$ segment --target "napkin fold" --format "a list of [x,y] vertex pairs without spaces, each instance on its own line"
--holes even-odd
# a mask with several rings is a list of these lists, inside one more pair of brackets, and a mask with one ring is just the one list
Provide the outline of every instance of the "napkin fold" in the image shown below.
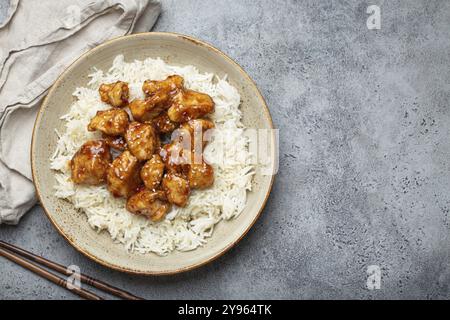
[[10,0],[10,5],[5,21],[0,23],[0,223],[16,224],[19,220],[36,202],[36,195],[32,181],[30,161],[30,149],[32,129],[40,103],[50,87],[62,71],[84,52],[109,39],[136,32],[149,31],[156,21],[161,9],[159,2],[150,0],[28,0]]

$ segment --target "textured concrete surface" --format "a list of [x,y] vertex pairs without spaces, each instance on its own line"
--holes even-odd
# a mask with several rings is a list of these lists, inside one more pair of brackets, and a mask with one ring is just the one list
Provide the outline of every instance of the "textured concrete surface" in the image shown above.
[[1,0],[0,3],[0,21],[2,21],[4,20],[7,13],[7,9],[9,2],[9,0]]
[[[280,130],[280,170],[269,201],[260,220],[238,246],[213,263],[194,271],[176,276],[152,278],[130,276],[103,268],[77,253],[54,230],[39,207],[34,208],[17,227],[0,226],[0,237],[64,264],[77,264],[85,272],[148,298],[366,298],[450,298],[449,216],[450,204],[450,140],[450,68],[450,1],[248,1],[176,1],[163,1],[163,12],[154,30],[189,34],[214,44],[239,62],[256,81],[267,100],[275,123]],[[77,298],[71,294],[0,258],[0,298]],[[379,265],[382,271],[381,289],[370,291],[366,287],[368,265]],[[372,4],[381,6],[381,30],[368,30],[366,8]],[[5,7],[0,0],[1,12]]]

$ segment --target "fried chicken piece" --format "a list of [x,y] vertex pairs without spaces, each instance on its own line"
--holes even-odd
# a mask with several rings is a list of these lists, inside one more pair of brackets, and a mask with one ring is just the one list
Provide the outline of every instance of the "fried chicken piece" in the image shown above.
[[213,185],[214,181],[214,170],[212,166],[204,162],[200,163],[201,164],[192,163],[189,167],[188,171],[187,176],[189,183],[190,189],[204,189],[209,187]]
[[116,81],[118,82],[107,84],[102,84],[99,88],[99,93],[102,101],[107,103],[115,107],[123,107],[127,105],[129,97],[129,92],[128,83],[120,81]]
[[125,139],[127,143],[128,147],[131,152],[137,159],[142,161],[145,160],[150,159],[154,152],[158,146],[159,140],[154,129],[152,125],[136,122],[132,122],[129,126],[127,131],[125,135]]
[[168,202],[164,192],[162,191],[153,191],[146,189],[141,191],[128,198],[126,206],[127,210],[135,214],[142,215],[146,217],[155,222],[160,220],[169,212],[171,208],[171,204]]
[[128,114],[125,110],[117,108],[111,109],[98,111],[94,117],[91,120],[88,126],[88,130],[93,131],[97,130],[103,132],[104,134],[116,136],[125,134],[127,128],[129,123],[129,118]]
[[212,99],[209,95],[191,90],[181,90],[174,96],[172,100],[172,104],[168,110],[168,115],[171,121],[176,122],[185,122],[194,119],[200,118],[214,111],[214,103]]
[[191,153],[189,149],[183,149],[183,145],[178,141],[173,141],[170,143],[166,144],[159,150],[159,154],[163,161],[168,172],[185,174],[186,173],[191,160]]
[[142,182],[140,177],[140,173],[141,165],[136,157],[131,154],[128,150],[127,150],[115,158],[107,172],[107,185],[108,189],[114,196],[119,197],[128,197],[135,193],[138,189]]
[[159,115],[152,120],[152,123],[156,130],[160,133],[165,134],[173,132],[177,127],[179,123],[172,122],[169,118],[167,112],[164,111]]
[[214,182],[214,171],[212,166],[206,163],[203,159],[203,153],[197,153],[188,149],[183,149],[182,144],[174,140],[172,143],[164,145],[160,152],[168,173],[173,173],[186,176],[192,189],[204,189],[210,187]]
[[135,99],[130,103],[129,107],[134,119],[141,122],[149,121],[157,117],[162,112],[170,107],[172,98],[183,86],[184,81],[182,77],[175,75],[167,77],[165,80],[160,81],[146,80],[143,85],[142,89],[146,95],[146,99]]
[[141,170],[140,175],[146,187],[150,190],[156,189],[159,185],[162,179],[164,172],[164,163],[161,158],[158,154],[154,154],[151,159],[147,161]]
[[184,84],[184,80],[181,76],[177,75],[172,75],[161,81],[150,80],[146,80],[141,88],[147,97],[151,97],[155,104],[168,104],[173,96],[181,89],[182,89]]
[[104,134],[102,134],[102,137],[105,142],[112,148],[120,151],[124,151],[127,147],[126,141],[125,140],[123,136],[112,136]]
[[144,100],[138,99],[134,99],[129,105],[130,110],[134,120],[142,122],[150,121],[156,117],[166,109],[164,106],[153,102],[151,98],[148,98]]
[[165,193],[169,202],[174,204],[180,207],[185,207],[187,203],[190,193],[189,181],[183,176],[179,174],[173,173],[166,173],[163,178],[162,182],[162,186]]
[[190,144],[191,145],[191,149],[201,153],[208,140],[206,133],[206,131],[215,127],[213,121],[206,119],[194,119],[182,124],[178,130],[181,130],[176,134],[179,134],[179,140],[183,141],[188,137],[190,137],[189,141],[185,141],[187,144],[183,146],[185,147]]
[[112,159],[109,146],[102,140],[92,140],[83,144],[75,154],[70,162],[71,176],[72,181],[77,184],[98,185],[104,183],[106,180],[106,173]]

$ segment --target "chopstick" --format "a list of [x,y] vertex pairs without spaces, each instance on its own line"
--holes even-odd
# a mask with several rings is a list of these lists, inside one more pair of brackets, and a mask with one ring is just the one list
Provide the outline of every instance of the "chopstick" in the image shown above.
[[3,248],[0,248],[0,255],[39,275],[44,278],[52,282],[73,292],[83,298],[90,300],[102,300],[102,298],[87,290],[75,287],[73,287],[70,290],[67,285],[69,283],[64,279],[59,277],[51,273],[35,264],[17,256],[14,254]]
[[[70,276],[72,273],[67,267],[51,261],[8,243],[0,240],[0,255],[1,255],[29,270],[34,272],[43,277],[79,295],[84,298],[92,300],[100,300],[102,298],[87,290],[74,288],[73,290],[67,287],[67,281],[47,271],[31,261],[38,263],[60,273]],[[80,281],[112,295],[129,300],[144,300],[143,298],[135,296],[130,293],[93,278],[82,273],[80,273]],[[32,261],[25,260],[20,257],[21,256]]]

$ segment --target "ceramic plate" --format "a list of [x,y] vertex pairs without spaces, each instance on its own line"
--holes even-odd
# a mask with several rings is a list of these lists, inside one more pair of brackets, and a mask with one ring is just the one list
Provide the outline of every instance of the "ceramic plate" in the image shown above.
[[[57,140],[55,129],[64,132],[64,122],[59,118],[66,113],[74,100],[72,94],[77,87],[86,86],[94,66],[103,70],[108,70],[117,54],[124,54],[125,61],[142,60],[148,57],[155,58],[159,57],[169,64],[182,65],[194,65],[202,72],[211,72],[221,76],[228,75],[228,81],[239,90],[242,102],[243,123],[249,128],[272,129],[272,122],[266,103],[251,78],[232,60],[220,51],[208,44],[187,36],[177,34],[152,32],[116,38],[101,45],[84,54],[62,73],[50,90],[39,111],[34,128],[31,152],[33,178],[41,204],[50,220],[62,236],[79,251],[99,263],[111,268],[130,273],[155,275],[176,273],[192,269],[205,264],[220,256],[238,242],[249,230],[259,216],[268,198],[273,182],[273,175],[264,174],[258,169],[253,182],[253,190],[249,192],[246,206],[243,212],[235,219],[218,223],[212,236],[204,246],[189,252],[175,252],[163,257],[152,254],[128,253],[123,245],[115,243],[106,231],[98,233],[89,226],[85,215],[77,211],[69,202],[56,198],[54,194],[55,172],[51,170],[49,158],[54,152]],[[272,132],[268,135],[269,149],[266,161],[275,164],[275,137]]]

